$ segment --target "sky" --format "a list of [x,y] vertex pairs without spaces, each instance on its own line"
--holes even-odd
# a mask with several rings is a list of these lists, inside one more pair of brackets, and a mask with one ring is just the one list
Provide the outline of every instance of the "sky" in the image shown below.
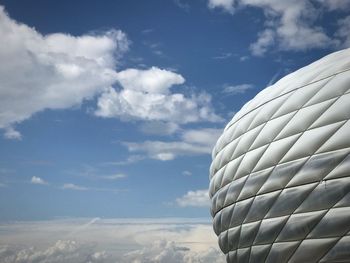
[[[85,1],[38,1],[0,0],[0,222],[3,229],[9,229],[18,245],[20,239],[15,222],[26,222],[61,225],[64,218],[68,220],[99,218],[94,224],[106,220],[132,218],[136,220],[166,218],[201,218],[207,220],[205,224],[194,222],[193,227],[210,236],[212,231],[206,226],[210,220],[208,192],[208,173],[211,160],[211,150],[226,124],[241,107],[263,89],[289,73],[330,53],[350,46],[350,2],[346,0],[215,0]],[[176,252],[181,245],[169,238],[151,245],[156,252],[169,245]],[[40,248],[42,253],[57,246],[71,248],[72,239],[58,244],[52,241],[52,248]],[[187,262],[191,257],[181,250],[179,262]],[[68,228],[74,223],[63,221]],[[175,223],[184,226],[182,219]]]

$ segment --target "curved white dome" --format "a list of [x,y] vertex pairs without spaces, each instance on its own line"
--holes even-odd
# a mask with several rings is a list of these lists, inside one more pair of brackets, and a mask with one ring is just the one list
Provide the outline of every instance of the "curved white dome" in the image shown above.
[[273,85],[263,90],[253,99],[243,106],[228,124],[213,150],[210,172],[210,194],[212,205],[211,211],[214,218],[214,229],[219,238],[219,246],[227,256],[227,262],[346,262],[340,260],[350,260],[350,97],[350,48],[329,55],[283,78]]

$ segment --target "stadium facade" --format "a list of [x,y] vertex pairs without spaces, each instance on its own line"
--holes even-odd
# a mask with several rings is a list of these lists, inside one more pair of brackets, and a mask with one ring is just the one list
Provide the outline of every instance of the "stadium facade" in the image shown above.
[[305,67],[290,74],[263,90],[240,110],[227,125],[213,150],[210,172],[210,195],[214,230],[217,235],[221,250],[226,254],[227,262],[296,262],[350,262],[350,99],[350,49],[333,53]]

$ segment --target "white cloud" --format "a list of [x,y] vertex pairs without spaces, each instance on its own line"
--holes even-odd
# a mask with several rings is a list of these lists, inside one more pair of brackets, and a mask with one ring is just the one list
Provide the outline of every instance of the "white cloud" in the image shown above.
[[230,52],[225,52],[227,53],[223,53],[219,55],[213,57],[213,59],[222,60],[224,60],[232,57],[234,55]]
[[89,188],[82,186],[77,185],[72,183],[67,183],[63,185],[62,188],[62,189],[75,190],[82,191],[89,190]]
[[181,156],[211,154],[212,149],[218,138],[222,132],[222,129],[205,128],[207,129],[187,130],[183,131],[181,135],[181,140],[177,141],[147,141],[139,143],[133,142],[124,142],[123,144],[127,147],[129,151],[134,153],[136,152],[145,154],[149,158],[155,159],[163,161],[167,161],[172,160],[179,156]]
[[[336,34],[343,42],[343,47],[350,47],[350,16],[348,16],[346,17],[338,20],[338,29],[336,33]],[[347,2],[350,3],[350,1]]]
[[212,148],[221,134],[223,130],[221,129],[208,128],[204,128],[202,129],[197,129],[187,130],[183,132],[182,137],[185,142],[201,144],[202,145],[207,145],[211,148]]
[[142,29],[141,33],[146,35],[154,32],[155,31],[154,28],[148,28],[143,30]]
[[127,147],[130,152],[143,152],[150,158],[164,161],[173,160],[178,156],[185,155],[194,155],[209,154],[211,151],[211,147],[207,145],[195,144],[190,143],[181,141],[168,142],[158,141],[146,141],[141,143],[130,142],[124,143]]
[[39,177],[33,176],[31,179],[31,183],[33,184],[37,184],[44,185],[48,184],[46,181]]
[[19,139],[21,134],[13,129],[13,125],[29,118],[36,113],[48,109],[65,109],[80,104],[85,100],[90,99],[114,83],[117,75],[114,69],[118,59],[128,48],[128,41],[126,35],[118,30],[112,30],[99,35],[88,35],[76,36],[60,33],[43,35],[24,24],[18,23],[9,17],[2,6],[0,6],[0,30],[1,40],[4,44],[0,46],[0,61],[7,61],[0,64],[0,128],[5,129],[5,137]]
[[217,8],[221,8],[225,10],[225,11],[230,13],[233,14],[234,10],[234,8],[235,0],[209,0],[208,3],[208,7],[211,9]]
[[225,86],[223,90],[223,92],[231,95],[239,94],[243,94],[244,93],[248,90],[252,89],[255,86],[251,84],[241,84],[239,85],[233,85]]
[[113,165],[120,166],[132,164],[143,160],[145,159],[145,156],[136,154],[135,155],[131,155],[125,160],[120,161],[116,161],[104,162],[103,165]]
[[265,17],[264,28],[258,35],[258,39],[255,43],[251,44],[250,49],[253,55],[261,56],[274,47],[276,47],[280,50],[287,50],[302,51],[314,48],[335,48],[340,46],[343,40],[327,33],[325,29],[319,23],[322,13],[337,10],[349,10],[350,4],[348,0],[318,0],[318,2],[309,0],[304,1],[294,0],[290,1],[270,0],[208,0],[209,8],[220,8],[229,13],[234,14],[233,10],[251,7],[262,9]]
[[350,1],[346,0],[317,0],[323,5],[330,10],[345,10],[349,8],[350,8]]
[[280,70],[278,70],[271,78],[267,84],[266,86],[268,87],[269,86],[273,85],[278,79],[278,77],[280,77],[282,71]]
[[259,34],[257,42],[251,46],[252,53],[255,55],[263,55],[267,50],[273,46],[275,40],[281,50],[306,50],[312,48],[321,48],[334,46],[336,43],[328,36],[323,28],[315,25],[315,22],[320,11],[309,1],[287,1],[265,0],[242,0],[243,5],[258,7],[263,9],[267,21],[266,22],[268,28]]
[[71,262],[84,263],[88,262],[121,263],[134,263],[138,262],[149,263],[174,263],[178,262],[185,263],[225,263],[225,257],[220,251],[217,244],[217,238],[212,230],[211,219],[181,219],[177,218],[155,219],[130,219],[70,219],[34,222],[0,224],[0,230],[4,229],[0,243],[0,261],[6,263],[17,263],[21,262],[38,263],[51,262],[56,263]]
[[[125,34],[118,30],[111,30],[102,34],[75,36],[59,33],[43,35],[27,25],[18,23],[9,17],[0,5],[0,34],[4,44],[0,48],[0,61],[8,61],[0,66],[0,129],[4,129],[4,136],[9,139],[21,139],[21,133],[13,129],[15,125],[29,118],[35,113],[48,109],[66,109],[79,105],[86,100],[92,99],[99,95],[97,108],[95,114],[101,117],[115,117],[124,120],[135,119],[139,120],[172,123],[173,127],[169,127],[169,133],[177,129],[176,125],[193,122],[222,122],[222,118],[216,115],[211,104],[211,95],[204,93],[186,95],[172,90],[172,86],[183,84],[185,80],[183,76],[170,70],[153,67],[144,70],[138,69],[126,69],[119,72],[115,71],[119,58],[128,50],[129,42]],[[111,87],[117,83],[121,84],[119,89]]]
[[190,191],[188,192],[183,196],[181,197],[176,199],[176,203],[180,206],[183,207],[187,207],[191,206],[200,207],[210,206],[210,202],[209,197],[208,190],[198,190],[194,191]]
[[182,175],[187,176],[191,176],[192,174],[193,173],[187,170],[186,170],[182,172]]
[[[94,180],[117,180],[128,177],[127,176],[127,174],[121,173],[117,173],[111,174],[109,171],[108,174],[105,170],[98,166],[95,166],[87,164],[82,164],[78,169],[66,170],[65,173],[69,175],[74,176],[85,177]],[[90,187],[87,189],[92,190],[103,190],[100,188],[92,188]],[[115,191],[113,189],[109,189],[111,190]],[[103,189],[106,190],[108,189]]]
[[124,89],[157,94],[165,94],[169,93],[169,88],[174,85],[183,84],[185,80],[182,76],[176,73],[154,67],[152,67],[148,70],[128,69],[118,73],[117,78],[120,83]]
[[179,6],[179,8],[184,10],[184,11],[188,12],[190,11],[190,7],[189,3],[186,2],[182,0],[173,0],[173,1],[178,8]]
[[250,49],[253,55],[257,56],[261,56],[265,54],[270,47],[274,44],[276,35],[274,31],[270,29],[266,29],[258,34],[258,40],[250,45]]
[[104,176],[100,177],[103,179],[110,180],[116,180],[124,178],[128,177],[127,176],[126,174],[116,174],[112,175]]
[[187,97],[181,93],[172,93],[170,88],[174,85],[181,84],[186,80],[180,75],[173,72],[155,67],[152,67],[146,70],[134,69],[128,69],[117,74],[117,78],[122,88],[120,91],[110,88],[103,93],[98,101],[98,108],[95,115],[102,117],[114,117],[124,119],[135,119],[151,121],[160,121],[176,123],[185,123],[203,121],[215,122],[223,120],[215,114],[211,104],[211,98],[209,94],[203,93]]
[[[89,187],[78,185],[71,183],[66,183],[60,188],[64,190],[84,191],[106,192],[109,192],[117,194],[118,193],[128,191],[128,189],[109,188],[91,187]],[[116,175],[102,177],[103,179],[110,180],[115,180],[120,179],[125,177],[125,175],[118,174]]]
[[21,133],[13,128],[14,127],[8,126],[10,127],[6,127],[4,135],[5,138],[8,139],[21,140],[22,138],[22,137]]
[[[161,51],[162,43],[158,42],[156,42],[144,41],[143,44],[149,48],[153,54],[157,55],[158,56],[164,56],[164,54],[162,50]],[[142,66],[145,67],[145,66],[146,65]],[[140,63],[139,65],[141,65]]]
[[249,56],[242,56],[238,59],[241,59],[239,60],[243,62],[249,59]]

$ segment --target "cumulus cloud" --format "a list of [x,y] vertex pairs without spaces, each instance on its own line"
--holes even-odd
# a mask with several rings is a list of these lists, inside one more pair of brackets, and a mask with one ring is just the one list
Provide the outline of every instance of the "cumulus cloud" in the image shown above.
[[175,141],[147,141],[139,143],[140,142],[124,142],[123,144],[128,148],[129,152],[136,153],[141,153],[145,155],[149,158],[155,159],[163,161],[167,161],[172,160],[179,156],[197,155],[210,154],[215,143],[222,132],[222,129],[207,128],[203,129],[184,130],[181,136],[181,140]]
[[103,93],[98,101],[98,108],[95,114],[101,117],[114,117],[122,119],[134,119],[150,121],[159,121],[177,123],[181,124],[185,123],[203,121],[215,122],[223,120],[215,114],[211,104],[211,97],[208,93],[193,94],[188,97],[181,93],[173,93],[170,88],[174,85],[183,84],[185,80],[181,75],[167,70],[154,67],[145,70],[137,69],[129,69],[122,71],[117,74],[117,78],[122,88],[120,91],[110,88]]
[[19,23],[9,17],[0,5],[0,32],[4,45],[0,46],[0,61],[7,61],[0,66],[0,127],[4,132],[4,137],[10,139],[22,139],[21,133],[14,128],[15,125],[46,109],[67,109],[81,104],[98,96],[96,116],[107,118],[115,117],[124,120],[132,119],[162,123],[168,125],[168,133],[172,133],[177,129],[177,125],[193,122],[222,122],[222,118],[216,115],[211,104],[211,96],[204,92],[194,93],[187,95],[172,90],[174,86],[183,84],[185,80],[182,75],[172,71],[155,67],[147,69],[127,69],[117,72],[116,68],[121,57],[129,48],[129,40],[121,30],[111,30],[103,33],[78,36],[60,33],[44,35],[24,24]]
[[114,69],[117,65],[118,59],[128,48],[129,42],[125,34],[118,30],[113,30],[97,35],[88,35],[76,36],[60,33],[44,35],[24,24],[19,23],[10,18],[0,5],[0,33],[3,45],[0,46],[0,60],[7,62],[0,65],[0,128],[5,129],[5,138],[16,139],[22,138],[20,133],[13,129],[13,125],[29,118],[36,113],[48,109],[65,109],[77,105],[101,92],[116,82],[116,73]]
[[48,184],[46,181],[39,177],[33,176],[31,179],[31,183],[34,184],[39,184],[43,185]]
[[22,138],[22,137],[21,133],[13,128],[14,127],[8,126],[10,127],[6,127],[4,135],[5,138],[8,139],[21,140]]
[[184,196],[181,197],[176,199],[176,202],[179,206],[184,207],[194,206],[195,207],[205,207],[210,205],[208,190],[204,189],[206,190],[201,190],[191,191],[187,192]]
[[0,230],[4,229],[0,243],[0,261],[6,263],[17,263],[21,262],[38,263],[50,262],[57,263],[71,262],[84,263],[88,262],[119,263],[177,263],[225,263],[225,257],[219,250],[217,243],[217,238],[214,233],[209,219],[179,219],[175,218],[157,219],[132,219],[70,219],[34,222],[0,224]]
[[241,8],[254,7],[262,10],[265,17],[265,29],[258,34],[258,38],[256,42],[250,45],[250,49],[253,55],[259,56],[263,55],[273,47],[277,47],[281,50],[290,50],[301,51],[316,48],[335,48],[344,45],[344,41],[336,35],[329,35],[324,28],[318,24],[319,20],[323,13],[338,10],[350,10],[350,5],[348,0],[322,0],[314,1],[308,0],[304,1],[294,0],[290,1],[270,0],[209,0],[208,3],[209,8],[219,8],[233,15],[236,9]]
[[251,89],[255,86],[251,84],[241,84],[239,85],[229,85],[224,87],[223,91],[224,93],[232,95],[241,94],[245,93],[246,91]]
[[174,85],[179,84],[183,84],[185,80],[182,76],[176,73],[166,70],[160,69],[155,67],[151,67],[150,69],[146,70],[128,69],[118,73],[117,76],[118,80],[123,87],[125,89],[144,92],[151,93],[156,93],[165,94],[169,93],[169,88]]

